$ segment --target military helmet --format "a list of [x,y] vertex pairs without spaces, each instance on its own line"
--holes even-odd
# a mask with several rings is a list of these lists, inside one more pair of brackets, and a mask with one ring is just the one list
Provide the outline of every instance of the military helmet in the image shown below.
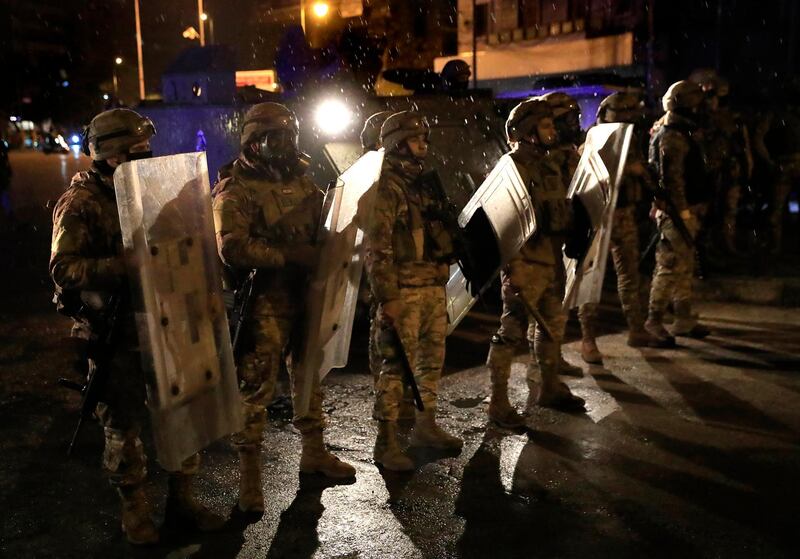
[[364,150],[371,150],[380,148],[380,138],[381,128],[386,119],[393,114],[391,111],[381,111],[372,115],[366,119],[365,123],[360,135],[361,145]]
[[421,113],[414,111],[403,111],[391,115],[386,119],[381,127],[381,131],[380,135],[382,147],[388,152],[396,150],[404,140],[420,135],[424,135],[428,139],[430,132],[430,127],[426,119]]
[[556,91],[545,94],[539,97],[540,100],[546,101],[553,111],[553,118],[557,119],[571,112],[580,116],[580,108],[576,100],[571,96],[563,92]]
[[441,76],[444,86],[450,88],[461,86],[467,85],[471,74],[470,65],[465,61],[461,59],[447,61],[441,72]]
[[603,99],[598,107],[597,118],[597,123],[634,123],[641,119],[644,114],[644,102],[640,95],[633,92],[615,92]]
[[549,104],[545,101],[540,99],[535,98],[526,100],[522,102],[512,109],[506,122],[506,135],[509,143],[522,141],[525,137],[536,135],[538,122],[545,118],[553,118],[553,112]]
[[128,153],[131,147],[148,139],[156,134],[155,127],[151,120],[130,109],[117,108],[102,112],[93,118],[89,125],[84,130],[82,147],[84,153],[91,156],[94,161],[102,160]]
[[297,119],[294,113],[288,108],[282,104],[271,102],[265,102],[254,105],[245,113],[240,145],[245,146],[269,132],[275,130],[290,130],[296,137],[299,133],[299,127]]
[[700,86],[693,82],[686,80],[681,80],[671,85],[665,94],[662,99],[662,105],[665,111],[674,111],[682,109],[694,109],[699,108],[706,96]]

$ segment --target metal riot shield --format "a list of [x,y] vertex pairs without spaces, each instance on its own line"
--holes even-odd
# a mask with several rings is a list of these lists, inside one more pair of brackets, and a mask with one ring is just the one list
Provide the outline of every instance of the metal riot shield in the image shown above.
[[384,151],[369,151],[342,174],[327,192],[324,207],[328,212],[324,215],[319,240],[320,256],[306,299],[306,314],[300,358],[293,366],[298,388],[295,403],[295,414],[301,416],[308,411],[312,387],[316,376],[321,380],[333,368],[345,367],[347,361],[354,317],[364,262],[363,232],[354,220],[355,216],[369,216],[374,197],[368,195],[380,175]]
[[575,259],[564,256],[564,263],[566,271],[566,287],[563,308],[568,309],[587,303],[597,303],[600,299],[605,272],[614,212],[617,203],[618,189],[633,131],[633,124],[612,123],[596,125],[588,131],[581,158],[568,190],[568,198],[577,197],[588,215],[592,232],[587,252],[581,258]]
[[536,223],[533,204],[528,191],[512,158],[508,155],[503,155],[459,215],[458,224],[464,231],[470,250],[473,270],[466,271],[457,266],[452,266],[446,290],[449,323],[448,334],[454,330],[473,305],[477,297],[486,289],[502,267],[513,258],[536,229]]
[[183,461],[216,440],[244,428],[226,315],[224,309],[205,153],[188,153],[124,163],[115,171],[114,180],[130,284],[132,291],[143,367],[147,380],[147,404],[150,409],[158,461],[167,471],[179,470]]

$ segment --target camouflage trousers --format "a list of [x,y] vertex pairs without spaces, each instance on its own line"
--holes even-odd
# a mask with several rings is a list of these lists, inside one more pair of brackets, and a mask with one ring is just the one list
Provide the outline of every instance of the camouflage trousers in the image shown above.
[[[531,356],[538,364],[543,379],[554,380],[558,372],[561,354],[561,348],[566,322],[566,315],[561,306],[565,288],[563,270],[553,266],[515,259],[501,273],[501,293],[503,305],[499,328],[491,343],[486,365],[494,370],[503,371],[508,376],[515,350],[526,338]],[[554,337],[549,337],[531,314],[530,309],[537,311]],[[530,376],[528,380],[536,382],[536,378]],[[533,374],[533,370],[529,368],[529,375]]]
[[[138,485],[145,481],[147,474],[147,459],[141,439],[142,425],[146,423],[148,414],[145,404],[146,392],[143,374],[139,365],[140,357],[137,351],[132,348],[120,347],[115,350],[110,364],[111,375],[96,409],[96,415],[104,430],[103,468],[112,486],[118,487]],[[199,454],[195,454],[184,461],[180,470],[183,474],[195,474],[199,470],[200,460]],[[92,373],[96,363],[90,360],[90,369]]]
[[[296,321],[300,318],[297,312],[287,312],[275,313],[282,305],[260,297],[256,301],[252,319],[249,325],[254,350],[243,355],[237,368],[237,372],[245,422],[245,429],[232,437],[234,446],[258,446],[262,443],[267,422],[267,406],[272,402],[282,362],[286,364],[290,379],[293,401],[297,399],[297,380],[293,373],[288,347],[290,335]],[[321,406],[323,400],[318,377],[314,380],[309,408],[305,416],[294,415],[293,424],[302,434],[324,428],[324,421]]]
[[404,393],[402,353],[403,349],[413,372],[425,410],[436,410],[438,385],[444,361],[447,323],[446,302],[444,286],[400,288],[403,310],[394,324],[404,348],[399,348],[393,340],[392,329],[382,318],[380,307],[377,314],[378,321],[377,346],[381,359],[380,375],[376,383],[376,398],[373,415],[376,420],[397,421],[399,414],[399,409]]
[[[670,302],[691,302],[695,260],[694,246],[688,244],[670,218],[665,215],[662,211],[657,214],[657,224],[660,235],[660,239],[656,249],[656,264],[651,285],[649,308],[650,317],[662,316]],[[697,216],[702,214],[702,207],[690,207],[693,217],[684,223],[692,237],[696,239],[699,229],[699,220]]]
[[[617,289],[622,308],[630,329],[635,330],[641,330],[644,322],[641,298],[641,286],[642,282],[639,270],[640,251],[639,246],[639,236],[634,207],[617,208],[614,213],[610,243],[610,251],[617,278]],[[593,303],[586,303],[579,308],[578,314],[583,337],[597,337],[598,305]]]

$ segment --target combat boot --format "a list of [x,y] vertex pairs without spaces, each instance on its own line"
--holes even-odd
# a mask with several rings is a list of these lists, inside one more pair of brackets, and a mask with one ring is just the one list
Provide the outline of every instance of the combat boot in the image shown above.
[[405,454],[399,446],[397,439],[397,425],[395,421],[378,421],[378,432],[373,453],[374,461],[385,469],[393,471],[412,471],[415,467],[414,462]]
[[117,488],[121,503],[121,526],[128,542],[135,545],[151,545],[159,542],[159,535],[151,517],[151,509],[144,491],[141,485],[123,486]]
[[581,344],[581,354],[582,358],[586,363],[591,364],[601,365],[603,361],[603,358],[596,343],[595,336],[587,335],[583,337]]
[[355,468],[351,465],[346,463],[328,451],[324,443],[322,429],[317,429],[302,434],[302,451],[299,468],[301,473],[308,474],[322,474],[328,477],[341,479],[350,478],[354,478],[356,473]]
[[189,527],[204,532],[219,530],[226,523],[224,518],[212,512],[194,497],[192,487],[195,474],[186,474],[179,472],[171,472],[168,477],[168,496],[165,511],[165,524],[181,527]]
[[412,446],[437,448],[447,450],[460,450],[463,445],[463,441],[459,438],[448,433],[437,424],[435,416],[435,410],[426,409],[424,412],[417,412],[415,425],[410,436],[409,442]]
[[642,327],[637,328],[632,328],[629,332],[627,340],[627,345],[630,347],[659,347],[659,341]]
[[644,325],[644,329],[655,339],[657,345],[654,347],[669,348],[676,348],[675,337],[667,331],[663,324],[663,314],[651,312],[647,320]]
[[585,400],[571,393],[567,385],[559,381],[551,381],[542,383],[535,403],[539,406],[567,412],[585,411]]
[[260,458],[261,450],[259,445],[244,445],[238,447],[240,474],[240,482],[238,507],[242,512],[249,513],[263,513],[264,509],[264,501],[261,476]]
[[683,301],[675,302],[675,320],[672,327],[672,332],[673,336],[677,336],[688,337],[697,339],[701,339],[709,335],[710,331],[704,326],[698,323],[696,317],[692,314],[690,301]]
[[524,420],[510,404],[508,396],[508,379],[511,371],[490,367],[492,393],[488,413],[489,419],[501,427],[511,429],[515,429],[524,426]]

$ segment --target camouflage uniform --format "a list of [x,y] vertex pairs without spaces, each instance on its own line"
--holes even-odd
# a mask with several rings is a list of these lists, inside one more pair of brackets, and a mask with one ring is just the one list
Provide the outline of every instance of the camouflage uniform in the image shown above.
[[[233,439],[235,445],[260,447],[267,419],[266,406],[272,401],[282,360],[286,361],[294,392],[295,380],[292,374],[289,352],[290,335],[301,316],[307,284],[307,272],[285,262],[284,255],[294,247],[312,244],[319,221],[323,194],[305,177],[296,177],[287,181],[269,180],[241,159],[236,162],[229,177],[218,183],[213,190],[213,205],[219,252],[226,265],[240,272],[255,268],[259,269],[248,332],[251,336],[252,348],[241,359],[238,370],[246,428]],[[302,417],[294,416],[294,424],[301,433],[322,429],[324,423],[321,407],[321,390],[318,383],[314,386],[308,413]]]
[[797,188],[800,183],[800,110],[790,105],[780,111],[770,112],[760,118],[754,134],[753,142],[755,150],[773,172],[774,180],[768,198],[769,211],[768,215],[769,241],[772,252],[777,254],[782,248],[784,214],[788,197],[793,187]]
[[[436,410],[438,383],[444,361],[444,343],[447,325],[445,286],[449,276],[449,261],[452,257],[452,241],[438,223],[426,219],[436,201],[412,184],[422,171],[422,164],[389,153],[385,159],[371,221],[367,228],[367,262],[372,292],[379,305],[391,300],[402,300],[403,311],[395,326],[415,376],[425,409]],[[403,393],[401,350],[391,342],[391,326],[380,324],[376,339],[381,360],[381,371],[376,387],[375,419],[396,422]]]
[[[651,138],[649,162],[658,172],[659,185],[674,203],[692,237],[696,238],[700,228],[700,220],[709,198],[701,149],[694,137],[697,127],[691,120],[674,112],[667,112],[663,125]],[[664,211],[658,210],[656,217],[660,238],[656,251],[656,265],[651,287],[648,322],[648,330],[655,335],[651,325],[660,324],[669,302],[673,303],[676,319],[674,326],[675,333],[681,335],[691,332],[698,325],[691,313],[692,286],[695,262],[693,246],[689,245]]]
[[[69,187],[59,199],[53,214],[53,229],[49,271],[56,286],[57,298],[61,304],[70,297],[80,296],[84,301],[105,300],[112,294],[127,290],[125,268],[122,258],[122,241],[116,200],[111,177],[103,175],[94,169],[74,175]],[[123,501],[123,527],[133,543],[152,543],[157,537],[152,528],[145,529],[141,522],[149,522],[147,503],[140,489],[147,476],[147,460],[140,436],[142,425],[147,420],[145,383],[141,368],[134,317],[129,307],[124,305],[117,320],[118,333],[109,366],[110,375],[95,412],[104,430],[105,442],[102,463],[111,485],[117,488]],[[72,335],[87,339],[100,335],[96,321],[87,314],[76,314]],[[179,474],[172,473],[170,481],[177,475],[192,476],[198,472],[200,460],[199,455],[194,455],[184,462]],[[96,368],[94,361],[89,360],[90,373]],[[131,511],[136,515],[135,526],[132,519]]]
[[[567,318],[562,307],[565,284],[562,248],[572,218],[561,173],[560,159],[551,157],[543,147],[519,142],[511,153],[524,183],[528,185],[535,209],[538,229],[521,251],[501,272],[501,290],[503,305],[499,328],[491,343],[487,363],[494,375],[504,374],[507,378],[515,348],[526,339],[533,359],[538,363],[544,389],[552,392],[559,383],[557,377],[560,367],[562,342]],[[534,319],[531,310],[536,310],[553,335],[552,340]],[[536,393],[537,379],[529,372],[528,382],[532,395]]]
[[[619,187],[619,192],[612,225],[610,244],[610,251],[617,278],[618,295],[631,333],[642,332],[645,319],[642,307],[641,292],[642,280],[639,271],[640,251],[638,226],[636,220],[636,209],[645,192],[653,191],[654,183],[639,145],[634,138],[629,149],[625,167]],[[581,306],[578,313],[582,331],[585,336],[596,337],[596,326],[598,318],[598,305],[589,303]]]

